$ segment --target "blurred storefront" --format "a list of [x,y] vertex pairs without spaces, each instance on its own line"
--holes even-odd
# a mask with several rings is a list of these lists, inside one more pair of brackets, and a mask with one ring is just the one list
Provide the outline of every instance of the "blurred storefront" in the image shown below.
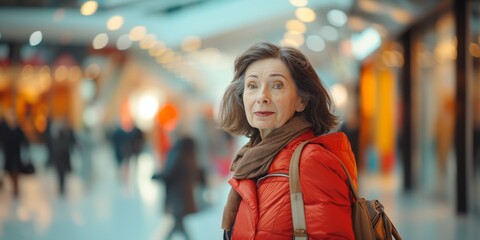
[[403,64],[403,57],[402,53],[403,49],[398,43],[393,42],[389,42],[379,49],[377,53],[363,63],[361,68],[359,84],[360,98],[360,116],[362,124],[360,134],[361,152],[360,157],[361,167],[369,171],[379,171],[385,174],[391,174],[397,163],[397,135],[402,132],[398,129],[400,125],[399,113],[401,108],[399,98],[398,73]]
[[[479,14],[480,8],[479,1],[467,1],[451,2],[445,1],[414,23],[395,39],[384,42],[374,52],[362,61],[359,74],[360,128],[360,169],[388,174],[397,166],[403,171],[404,190],[419,192],[429,197],[448,202],[451,207],[459,213],[474,212],[479,214],[480,194],[479,140],[480,110],[480,82],[479,65],[480,59]],[[463,34],[459,29],[463,26],[468,26]]]

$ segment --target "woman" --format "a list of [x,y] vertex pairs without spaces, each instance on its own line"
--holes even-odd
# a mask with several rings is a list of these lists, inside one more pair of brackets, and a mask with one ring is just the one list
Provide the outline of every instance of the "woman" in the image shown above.
[[190,238],[185,228],[183,220],[186,215],[197,212],[197,207],[194,196],[195,187],[199,181],[200,175],[200,171],[198,167],[195,152],[196,146],[193,138],[186,136],[181,136],[174,144],[172,150],[168,153],[165,165],[162,171],[151,176],[155,180],[164,181],[166,189],[165,208],[166,212],[172,214],[174,219],[174,225],[166,238],[167,240],[172,239],[175,233],[183,235],[185,239],[190,239]]
[[304,197],[306,223],[309,239],[354,239],[351,218],[351,198],[348,187],[347,177],[341,166],[339,159],[345,164],[356,184],[356,170],[354,157],[346,136],[341,133],[326,134],[337,125],[337,120],[333,113],[332,101],[312,66],[303,54],[294,48],[280,47],[270,43],[259,43],[252,46],[235,60],[234,78],[224,94],[220,107],[219,116],[220,125],[228,132],[249,137],[250,141],[240,149],[231,166],[233,177],[229,181],[231,188],[223,214],[222,224],[225,239],[292,239],[293,232],[291,213],[288,171],[290,159],[296,147],[306,140],[319,144],[310,144],[305,147],[301,155],[300,166],[300,179]]
[[10,109],[5,112],[5,122],[1,123],[0,121],[0,138],[3,142],[3,149],[5,158],[4,169],[10,177],[12,184],[14,197],[19,197],[19,177],[22,172],[24,165],[22,161],[22,148],[28,147],[29,142],[21,127],[16,114],[14,110]]
[[72,170],[71,157],[71,153],[73,149],[76,144],[76,138],[73,130],[68,122],[67,118],[61,118],[54,121],[52,125],[51,133],[52,149],[51,148],[52,165],[56,169],[57,175],[58,188],[60,196],[65,196],[66,192],[66,182],[67,176]]

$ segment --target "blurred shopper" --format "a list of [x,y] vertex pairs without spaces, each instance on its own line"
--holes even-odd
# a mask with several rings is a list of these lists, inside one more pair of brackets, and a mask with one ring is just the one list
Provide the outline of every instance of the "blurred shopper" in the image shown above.
[[52,124],[51,134],[52,134],[52,165],[56,170],[57,174],[58,186],[60,195],[65,195],[66,187],[65,185],[67,174],[72,171],[71,162],[71,152],[76,142],[76,139],[73,131],[66,119],[62,118],[61,119],[55,120]]
[[15,197],[19,197],[19,177],[24,167],[24,163],[22,161],[22,147],[28,146],[28,141],[24,133],[19,124],[15,112],[10,109],[5,112],[5,121],[0,123],[0,139],[2,139],[3,149],[5,158],[4,169],[9,176],[11,180],[13,188],[13,193]]
[[198,167],[195,153],[196,145],[192,137],[182,136],[174,143],[173,147],[167,156],[167,159],[164,167],[162,171],[153,175],[151,179],[162,181],[165,183],[166,190],[165,209],[166,212],[173,215],[174,221],[174,226],[170,231],[166,239],[172,239],[175,233],[183,235],[185,239],[190,239],[190,238],[185,228],[183,220],[186,215],[197,212],[197,206],[195,201],[194,192],[199,179],[200,172]]
[[92,158],[94,147],[94,140],[92,134],[91,128],[85,125],[81,130],[77,132],[76,137],[77,145],[79,146],[80,154],[82,159],[82,163],[81,174],[83,178],[86,185],[90,188],[93,178],[93,173]]
[[235,60],[234,77],[223,96],[219,113],[220,126],[232,134],[247,136],[251,140],[240,149],[231,166],[234,175],[229,181],[231,188],[223,214],[222,225],[224,232],[224,239],[262,239],[291,240],[293,233],[288,173],[290,160],[296,147],[306,140],[319,144],[310,144],[305,147],[300,158],[300,181],[302,186],[307,228],[310,239],[354,239],[351,210],[352,201],[347,183],[347,177],[339,161],[341,160],[349,171],[356,185],[356,171],[355,160],[347,138],[343,133],[328,134],[338,123],[333,111],[333,102],[311,64],[301,52],[294,48],[277,46],[270,43],[259,43],[252,46]]
[[120,175],[123,181],[127,183],[129,170],[129,166],[131,162],[136,163],[136,161],[143,149],[145,144],[145,138],[144,134],[138,127],[133,125],[123,126],[119,123],[115,127],[109,138],[113,146],[114,153],[117,165],[119,169]]
[[46,125],[45,130],[43,133],[43,139],[47,153],[47,159],[45,164],[47,168],[48,167],[52,166],[53,161],[52,158],[53,139],[52,136],[52,119],[50,115],[48,115],[46,119]]
[[447,171],[448,161],[453,148],[452,149],[453,144],[455,127],[455,98],[451,95],[445,94],[440,101],[435,121],[435,139],[437,163],[437,173],[435,181],[434,196],[443,199],[448,199],[446,188],[447,184]]
[[127,152],[128,146],[128,135],[127,131],[123,129],[123,128],[120,124],[116,124],[114,129],[113,130],[109,135],[110,142],[112,143],[113,147],[114,154],[116,161],[118,167],[120,168],[124,162],[124,161],[128,154]]
[[139,155],[140,155],[143,150],[145,143],[145,137],[143,131],[136,126],[134,125],[132,130],[128,132],[127,136],[128,138],[127,143],[128,141],[127,158],[127,159],[136,163],[137,160]]

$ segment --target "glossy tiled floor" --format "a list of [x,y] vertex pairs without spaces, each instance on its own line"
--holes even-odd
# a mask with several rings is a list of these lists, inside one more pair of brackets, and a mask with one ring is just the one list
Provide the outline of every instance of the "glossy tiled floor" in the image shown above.
[[[78,156],[74,156],[75,167],[76,171],[69,176],[67,193],[63,198],[57,195],[54,171],[43,168],[45,152],[41,146],[32,146],[32,151],[38,171],[35,175],[21,177],[21,196],[17,199],[13,199],[10,193],[11,189],[8,179],[4,177],[4,186],[0,193],[0,240],[88,240],[92,239],[141,240],[162,240],[172,223],[168,215],[163,214],[163,186],[149,180],[154,167],[154,161],[149,153],[142,155],[136,166],[132,166],[123,175],[117,173],[108,144],[100,144],[93,152],[93,176],[87,180],[80,174],[82,168]],[[368,198],[380,198],[388,213],[405,239],[477,239],[480,234],[480,221],[472,217],[456,217],[450,200],[438,201],[425,194],[402,194],[399,190],[399,180],[396,175],[386,176],[366,175],[361,178],[362,195]],[[228,189],[225,179],[211,176],[210,182],[212,187],[208,195],[213,206],[186,218],[186,226],[193,240],[221,239],[220,222],[223,207]]]

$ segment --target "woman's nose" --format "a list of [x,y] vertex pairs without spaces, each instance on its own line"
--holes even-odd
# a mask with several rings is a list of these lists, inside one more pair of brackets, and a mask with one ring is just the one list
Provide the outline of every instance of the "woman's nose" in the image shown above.
[[262,87],[258,93],[257,98],[257,102],[260,103],[269,103],[270,101],[270,93],[268,88],[266,87]]

